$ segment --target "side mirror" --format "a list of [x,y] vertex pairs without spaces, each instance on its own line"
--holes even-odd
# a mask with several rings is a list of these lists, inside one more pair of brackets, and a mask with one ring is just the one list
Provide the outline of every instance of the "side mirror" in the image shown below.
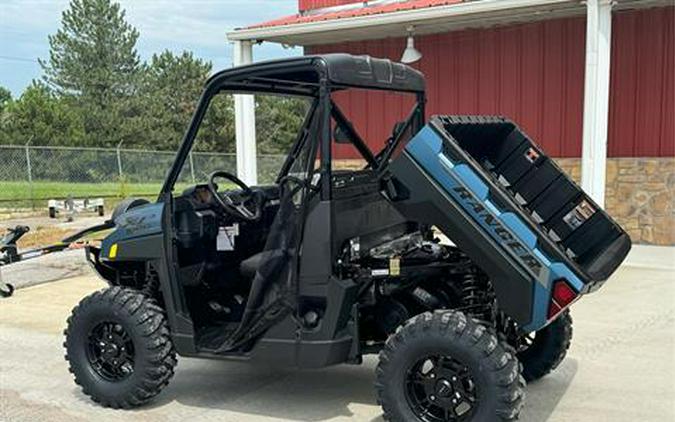
[[339,125],[335,125],[334,131],[333,132],[333,136],[335,143],[340,144],[348,144],[352,143],[350,138]]

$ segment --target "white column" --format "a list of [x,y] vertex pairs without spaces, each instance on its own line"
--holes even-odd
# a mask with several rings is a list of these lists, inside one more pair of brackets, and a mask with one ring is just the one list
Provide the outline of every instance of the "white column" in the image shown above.
[[581,177],[582,187],[599,205],[604,207],[605,192],[609,103],[611,46],[612,0],[587,0],[586,64],[585,71],[585,88]]
[[[250,95],[236,94],[234,98],[235,124],[236,144],[236,154],[237,176],[246,183],[251,186],[257,184],[257,162],[256,139],[255,108],[254,96]],[[234,41],[234,65],[238,66],[252,63],[252,41]]]

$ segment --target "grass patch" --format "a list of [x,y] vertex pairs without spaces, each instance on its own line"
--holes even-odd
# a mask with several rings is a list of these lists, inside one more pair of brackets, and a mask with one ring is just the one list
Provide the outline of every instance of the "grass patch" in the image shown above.
[[[77,199],[104,197],[106,212],[113,209],[122,199],[129,197],[138,197],[147,199],[153,202],[156,198],[162,186],[161,182],[149,183],[133,183],[121,182],[99,183],[76,183],[41,181],[34,181],[32,189],[27,182],[11,181],[0,181],[0,210],[12,210],[17,211],[25,209],[46,210],[48,199],[64,199],[70,196]],[[237,189],[234,185],[221,179],[219,185],[221,192],[228,189]],[[174,188],[174,194],[177,195],[188,187],[194,185],[186,183],[179,183]],[[207,183],[201,180],[200,183]],[[12,216],[3,216],[7,218]]]
[[71,195],[75,198],[114,197],[141,196],[156,196],[161,189],[162,183],[119,183],[115,182],[107,183],[72,183],[41,181],[33,182],[32,191],[29,184],[25,182],[0,181],[0,201],[15,201],[44,200],[61,198],[65,198]]

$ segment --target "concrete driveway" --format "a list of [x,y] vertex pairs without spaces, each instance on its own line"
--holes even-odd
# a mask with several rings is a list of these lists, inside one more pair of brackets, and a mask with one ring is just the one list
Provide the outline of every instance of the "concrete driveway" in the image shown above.
[[[382,421],[372,388],[375,358],[368,358],[363,366],[342,366],[316,371],[297,371],[274,369],[237,363],[180,359],[177,372],[169,387],[150,405],[135,411],[115,411],[101,408],[88,400],[75,386],[63,360],[62,332],[67,315],[80,298],[104,285],[91,275],[18,290],[14,297],[0,301],[0,421],[238,421]],[[675,282],[672,269],[622,267],[599,293],[588,296],[574,307],[575,338],[567,359],[556,372],[543,380],[528,386],[527,402],[521,420],[532,422],[551,421],[600,422],[675,421]]]

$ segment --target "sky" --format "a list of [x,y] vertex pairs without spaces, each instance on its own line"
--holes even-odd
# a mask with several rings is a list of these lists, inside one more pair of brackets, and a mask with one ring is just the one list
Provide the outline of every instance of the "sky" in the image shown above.
[[[191,49],[197,57],[211,61],[215,70],[232,67],[232,45],[226,41],[226,32],[232,29],[295,13],[297,9],[297,0],[117,0],[126,11],[126,19],[140,31],[137,48],[142,60],[149,59],[153,54],[168,49],[175,52]],[[0,0],[0,86],[8,87],[15,97],[19,96],[32,80],[40,78],[42,73],[37,58],[48,58],[48,35],[55,33],[60,26],[61,13],[67,8],[69,0]],[[286,49],[276,44],[264,43],[254,47],[254,60],[259,60],[301,54],[301,49]]]

